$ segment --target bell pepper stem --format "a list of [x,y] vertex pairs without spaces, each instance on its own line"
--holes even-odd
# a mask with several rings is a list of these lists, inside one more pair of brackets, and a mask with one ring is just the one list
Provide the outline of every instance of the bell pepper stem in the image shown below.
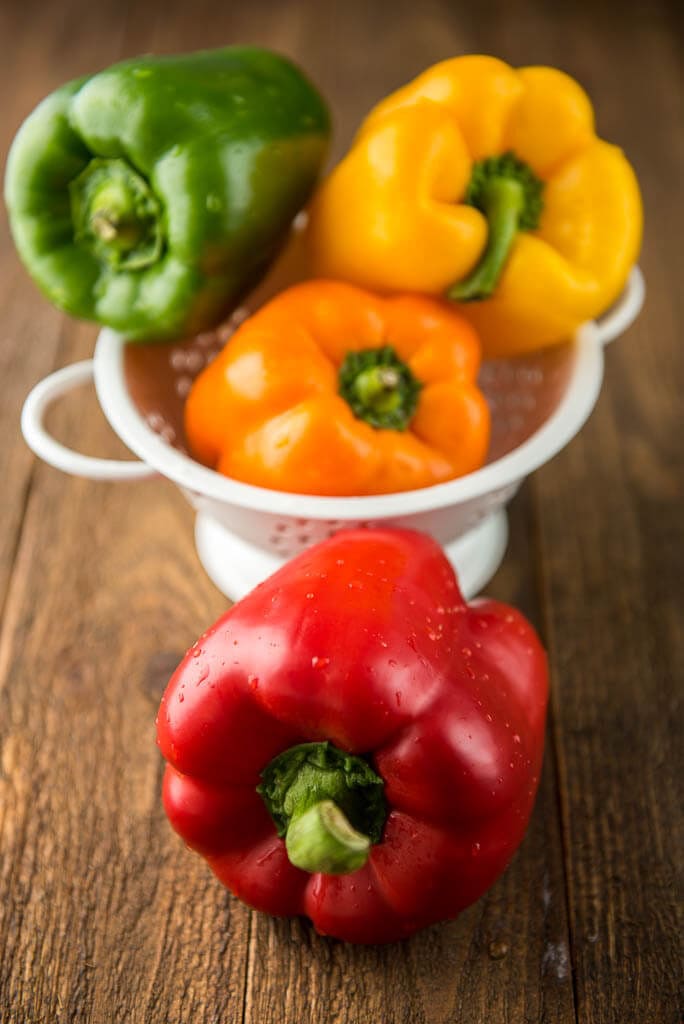
[[74,239],[83,247],[118,270],[138,270],[150,266],[160,259],[163,249],[163,239],[161,207],[148,182],[124,160],[94,158],[70,186]]
[[116,238],[118,231],[116,219],[110,212],[98,211],[91,216],[90,221],[91,230],[105,242],[109,242]]
[[294,866],[309,872],[320,872],[328,874],[345,874],[358,870],[366,862],[371,844],[369,837],[355,829],[341,809],[332,800],[324,800],[315,804],[299,816],[293,818],[288,828],[285,841],[289,860]]
[[398,388],[401,381],[397,370],[391,367],[376,366],[364,371],[356,378],[354,387],[359,400],[377,412],[392,411],[401,404],[401,395]]
[[286,850],[291,863],[302,870],[330,874],[345,874],[355,871],[365,863],[371,845],[380,840],[386,816],[382,780],[363,757],[347,753],[326,742],[310,742],[291,747],[275,757],[265,768],[257,788],[276,826],[278,835],[285,839]]
[[483,188],[481,205],[489,226],[488,241],[482,258],[468,277],[452,286],[447,293],[450,299],[463,302],[484,299],[491,295],[498,281],[519,228],[520,218],[525,206],[525,193],[523,185],[515,179],[503,177],[493,177]]
[[353,350],[346,355],[339,372],[339,393],[347,402],[355,416],[377,429],[406,430],[416,409],[421,385],[405,362],[399,358],[391,346],[382,346],[374,349]]
[[89,214],[89,227],[103,242],[112,243],[117,239],[123,245],[131,247],[140,239],[144,232],[144,225],[137,218],[135,198],[131,192],[125,189],[119,180],[110,183],[106,183],[92,196]]

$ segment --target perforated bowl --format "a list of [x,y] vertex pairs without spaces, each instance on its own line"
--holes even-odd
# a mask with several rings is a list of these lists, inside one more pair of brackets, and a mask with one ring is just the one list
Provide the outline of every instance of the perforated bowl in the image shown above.
[[[521,358],[484,362],[479,381],[492,411],[492,439],[487,464],[476,472],[453,481],[418,490],[380,496],[343,498],[298,495],[268,490],[231,480],[197,463],[188,455],[182,428],[182,405],[193,379],[224,344],[252,306],[239,308],[225,327],[177,345],[126,345],[124,338],[105,328],[99,335],[93,360],[77,363],[46,378],[27,396],[22,415],[22,428],[28,445],[46,462],[69,473],[96,479],[125,480],[160,474],[177,483],[197,512],[195,536],[199,558],[211,578],[226,595],[237,600],[294,554],[343,528],[357,526],[402,525],[430,533],[443,545],[468,598],[478,592],[492,576],[504,555],[507,539],[505,507],[525,477],[565,446],[584,424],[598,397],[603,375],[603,346],[624,331],[637,316],[645,296],[642,274],[635,267],[620,300],[601,321],[585,323],[569,343]],[[65,448],[47,433],[43,422],[47,408],[58,396],[93,378],[102,409],[115,432],[142,462],[93,459]]]

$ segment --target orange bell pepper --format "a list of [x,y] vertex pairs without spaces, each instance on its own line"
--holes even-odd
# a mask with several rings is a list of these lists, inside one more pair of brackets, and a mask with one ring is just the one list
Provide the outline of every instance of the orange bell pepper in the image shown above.
[[190,447],[197,459],[234,479],[276,490],[319,495],[366,495],[402,491],[436,484],[478,469],[485,460],[489,439],[489,410],[476,382],[481,349],[474,329],[445,302],[426,297],[405,294],[385,299],[345,283],[317,280],[299,284],[278,295],[242,324],[221,354],[197,378],[185,404],[185,428]]

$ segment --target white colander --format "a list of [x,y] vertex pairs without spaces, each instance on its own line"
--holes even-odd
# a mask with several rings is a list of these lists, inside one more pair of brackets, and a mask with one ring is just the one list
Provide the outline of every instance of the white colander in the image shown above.
[[[29,447],[46,462],[69,473],[99,480],[129,480],[161,474],[176,483],[197,511],[195,536],[198,555],[209,576],[225,594],[235,601],[300,550],[348,526],[402,525],[430,533],[442,544],[457,572],[466,597],[474,596],[490,579],[503,557],[507,541],[506,505],[525,477],[564,447],[585,423],[598,397],[603,374],[603,346],[624,331],[638,315],[645,293],[640,269],[633,269],[621,299],[601,321],[585,323],[568,344],[518,359],[485,362],[479,381],[492,409],[492,441],[487,465],[460,479],[419,490],[378,496],[343,498],[297,495],[258,488],[226,478],[192,460],[183,446],[181,405],[193,379],[249,311],[240,308],[225,328],[175,346],[126,345],[122,337],[106,329],[99,334],[93,359],[71,365],[45,378],[28,395],[22,413],[22,430]],[[115,432],[141,461],[115,461],[89,457],[66,448],[48,434],[43,421],[48,406],[60,396],[93,378],[101,407]]]

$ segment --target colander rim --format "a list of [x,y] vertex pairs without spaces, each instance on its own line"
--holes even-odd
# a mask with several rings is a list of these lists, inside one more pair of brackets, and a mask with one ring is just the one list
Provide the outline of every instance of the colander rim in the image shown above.
[[382,519],[457,506],[492,493],[518,482],[552,458],[576,435],[589,416],[598,398],[603,376],[603,350],[596,324],[592,321],[581,326],[570,343],[574,351],[570,376],[562,397],[553,412],[533,434],[509,453],[465,476],[426,488],[381,495],[346,497],[297,494],[262,488],[228,478],[200,464],[162,439],[148,424],[134,403],[127,389],[124,370],[125,338],[108,328],[101,329],[97,339],[94,357],[94,378],[98,400],[109,423],[130,450],[159,473],[194,495],[255,511],[306,518],[338,520],[365,520]]

